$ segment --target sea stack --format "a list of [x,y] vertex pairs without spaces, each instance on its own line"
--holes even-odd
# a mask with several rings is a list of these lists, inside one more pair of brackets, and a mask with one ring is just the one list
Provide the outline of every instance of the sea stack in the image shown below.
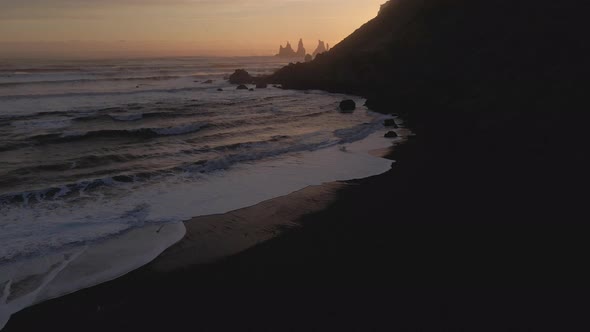
[[324,41],[319,40],[318,45],[316,49],[313,53],[314,58],[316,55],[323,53],[327,51],[326,46],[324,42]]
[[306,53],[306,49],[304,47],[302,39],[300,39],[298,44],[298,48],[296,52],[296,56],[301,58],[305,57]]
[[282,57],[295,57],[297,54],[293,49],[289,41],[287,43],[286,47],[280,46],[279,53],[275,56]]

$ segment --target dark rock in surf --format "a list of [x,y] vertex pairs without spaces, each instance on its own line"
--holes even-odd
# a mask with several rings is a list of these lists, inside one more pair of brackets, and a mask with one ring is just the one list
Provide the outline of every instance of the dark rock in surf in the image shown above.
[[250,88],[249,91],[251,91],[251,92],[255,90],[252,88]]
[[262,82],[258,82],[260,83],[257,83],[256,88],[259,89],[266,89],[268,87],[267,83]]
[[396,119],[386,119],[384,122],[384,126],[388,127],[392,127],[396,129],[399,128],[395,120]]
[[250,84],[254,82],[254,78],[246,71],[242,69],[237,69],[229,78],[229,82],[232,84]]
[[237,88],[237,90],[248,90],[248,87],[244,85],[239,85]]
[[212,84],[213,82],[213,80],[207,80],[203,82],[201,83],[203,84]]
[[356,103],[352,100],[348,99],[350,100],[345,100],[340,103],[339,107],[341,111],[354,111],[356,108]]
[[383,136],[386,138],[397,138],[398,136],[398,134],[394,131],[390,131]]
[[220,92],[225,91],[223,89],[219,88],[216,90]]

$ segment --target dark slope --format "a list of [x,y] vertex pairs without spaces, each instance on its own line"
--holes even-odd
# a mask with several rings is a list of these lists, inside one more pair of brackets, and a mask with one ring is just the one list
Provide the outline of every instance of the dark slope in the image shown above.
[[368,97],[374,107],[383,111],[403,112],[420,119],[424,126],[429,122],[438,123],[450,114],[467,113],[474,118],[481,118],[484,127],[520,112],[550,112],[557,115],[561,109],[572,106],[583,99],[585,74],[587,68],[588,44],[584,27],[586,18],[581,2],[540,0],[536,1],[398,0],[377,17],[356,31],[329,52],[311,63],[288,66],[277,72],[271,79],[287,88],[304,89],[320,89],[354,93]]
[[444,161],[461,169],[451,187],[471,190],[489,200],[490,206],[481,203],[484,209],[503,209],[506,213],[509,207],[490,203],[514,195],[513,200],[522,202],[521,211],[545,204],[547,211],[523,221],[547,220],[565,222],[581,218],[563,218],[563,214],[579,215],[582,211],[581,194],[586,190],[588,151],[586,128],[590,119],[585,83],[588,71],[589,52],[584,23],[587,19],[582,1],[507,1],[440,0],[434,1],[397,0],[377,16],[323,56],[310,63],[291,65],[279,71],[269,79],[287,88],[302,89],[320,89],[358,94],[368,98],[368,105],[377,111],[402,113],[419,136],[421,150],[432,155],[445,154]]

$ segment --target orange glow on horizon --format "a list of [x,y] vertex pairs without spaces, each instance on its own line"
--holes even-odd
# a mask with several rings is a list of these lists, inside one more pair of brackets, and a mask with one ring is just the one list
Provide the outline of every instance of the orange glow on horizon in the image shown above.
[[5,0],[0,5],[0,57],[106,57],[181,56],[216,55],[226,56],[273,55],[278,52],[279,44],[285,45],[288,40],[296,47],[299,38],[303,38],[307,52],[312,53],[320,38],[333,46],[376,15],[382,0],[183,0],[108,0],[93,2],[82,0],[52,0],[50,4],[35,0]]

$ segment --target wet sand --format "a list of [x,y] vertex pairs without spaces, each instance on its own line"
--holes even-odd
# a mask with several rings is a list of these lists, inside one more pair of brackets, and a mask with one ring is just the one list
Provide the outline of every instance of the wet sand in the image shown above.
[[185,222],[186,234],[182,240],[167,250],[148,266],[159,272],[168,272],[186,269],[197,264],[211,263],[225,257],[232,255],[277,236],[283,231],[293,228],[300,227],[299,220],[305,215],[320,211],[325,208],[335,200],[337,191],[347,185],[343,182],[335,182],[317,186],[311,186],[287,195],[262,202],[256,205],[222,214],[197,217]]
[[[5,331],[23,331],[49,329],[61,331],[178,330],[398,330],[456,330],[497,331],[506,329],[563,330],[578,331],[588,309],[588,292],[578,288],[562,288],[585,285],[583,258],[584,232],[572,232],[576,225],[558,228],[552,223],[545,223],[557,214],[569,221],[566,211],[548,206],[542,210],[529,210],[545,193],[523,199],[518,190],[526,181],[506,192],[507,171],[515,169],[501,162],[490,166],[499,173],[470,181],[479,171],[471,156],[435,147],[431,149],[415,139],[396,150],[390,158],[397,160],[391,171],[379,176],[318,188],[311,188],[226,215],[198,218],[188,223],[189,235],[152,264],[113,281],[29,308],[13,316]],[[206,233],[215,218],[233,226],[226,231],[241,244],[221,247],[211,244],[207,249],[221,256],[258,241],[244,239],[241,216],[255,216],[263,214],[258,227],[264,238],[275,226],[268,228],[266,222],[275,216],[289,219],[283,225],[290,226],[295,216],[306,214],[278,236],[235,254],[209,263],[197,264],[203,257],[191,251],[201,245],[190,240],[191,234]],[[494,197],[499,209],[488,209]],[[307,210],[308,204],[321,209]]]

